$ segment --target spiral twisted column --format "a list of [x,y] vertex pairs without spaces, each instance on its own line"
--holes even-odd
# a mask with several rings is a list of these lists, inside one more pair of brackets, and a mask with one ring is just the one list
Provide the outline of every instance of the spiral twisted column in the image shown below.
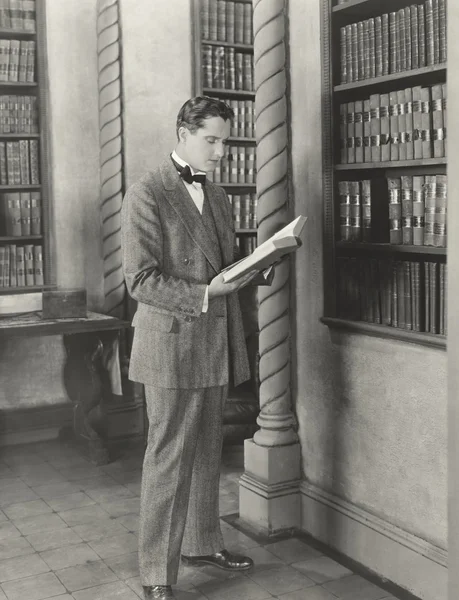
[[123,194],[122,159],[121,72],[121,55],[119,9],[118,0],[97,0],[98,81],[99,97],[100,168],[100,203],[102,226],[104,282],[104,313],[119,317],[123,316],[125,289],[121,258],[120,213]]
[[[255,107],[256,111],[258,222],[258,242],[262,243],[290,221],[288,197],[288,153],[287,90],[285,38],[285,0],[254,0],[253,5],[255,79],[256,91]],[[257,422],[261,429],[254,434],[254,442],[260,446],[279,446],[297,443],[298,439],[295,429],[295,419],[291,410],[290,371],[290,333],[289,314],[290,302],[289,283],[290,265],[287,257],[276,268],[274,280],[271,287],[258,287],[259,308],[260,390],[260,412]]]

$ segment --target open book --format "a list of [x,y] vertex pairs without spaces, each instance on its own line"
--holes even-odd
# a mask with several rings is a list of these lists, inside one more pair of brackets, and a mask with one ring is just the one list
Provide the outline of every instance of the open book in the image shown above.
[[229,266],[223,270],[225,283],[233,281],[247,273],[253,270],[264,271],[280,260],[284,255],[296,250],[300,247],[302,242],[299,237],[305,224],[307,218],[303,216],[299,216],[294,220],[255,249],[252,254]]

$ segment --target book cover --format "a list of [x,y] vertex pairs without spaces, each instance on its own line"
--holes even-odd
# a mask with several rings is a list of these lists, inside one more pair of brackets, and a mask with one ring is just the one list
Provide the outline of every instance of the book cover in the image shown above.
[[24,246],[24,258],[25,280],[25,286],[32,286],[35,284],[34,271],[33,245],[28,244]]
[[34,277],[34,285],[44,285],[43,261],[42,246],[40,245],[35,245],[33,248]]
[[306,221],[306,217],[300,215],[285,227],[257,247],[251,255],[230,266],[223,270],[225,282],[231,282],[248,273],[255,270],[262,271],[268,268],[278,261],[287,254],[298,249],[301,244],[300,236]]
[[402,243],[406,245],[413,245],[413,176],[401,176],[401,193],[402,195],[401,200],[402,208],[401,206],[402,226]]
[[413,176],[413,245],[420,246],[424,245],[424,222],[425,212],[424,189],[424,176]]
[[424,183],[425,193],[424,199],[425,203],[424,224],[424,245],[429,246],[434,246],[434,225],[435,219],[436,197],[436,175],[425,175],[425,185]]
[[401,179],[389,177],[387,179],[389,203],[389,238],[390,244],[394,244],[397,245],[402,244],[402,238],[401,219],[402,215],[401,198]]

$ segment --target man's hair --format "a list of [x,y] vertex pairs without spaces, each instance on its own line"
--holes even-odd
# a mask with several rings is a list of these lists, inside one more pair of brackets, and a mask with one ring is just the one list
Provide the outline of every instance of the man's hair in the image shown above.
[[197,129],[203,127],[204,121],[209,118],[216,117],[220,117],[225,121],[234,119],[234,110],[224,102],[215,98],[204,96],[198,96],[188,100],[181,108],[177,116],[176,127],[177,139],[180,127],[186,127],[191,133],[195,133]]

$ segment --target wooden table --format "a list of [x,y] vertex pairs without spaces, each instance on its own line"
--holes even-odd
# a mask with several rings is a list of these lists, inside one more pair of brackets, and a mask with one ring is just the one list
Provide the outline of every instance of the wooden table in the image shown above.
[[92,463],[99,465],[109,463],[109,455],[105,440],[106,408],[111,398],[112,391],[107,366],[114,350],[114,343],[119,336],[121,330],[130,327],[130,323],[113,317],[88,311],[87,318],[70,318],[54,320],[43,320],[40,313],[33,313],[11,317],[0,317],[0,339],[13,336],[18,337],[62,335],[66,353],[66,359],[63,370],[64,386],[71,401],[74,405],[74,413],[72,437],[78,446]]

